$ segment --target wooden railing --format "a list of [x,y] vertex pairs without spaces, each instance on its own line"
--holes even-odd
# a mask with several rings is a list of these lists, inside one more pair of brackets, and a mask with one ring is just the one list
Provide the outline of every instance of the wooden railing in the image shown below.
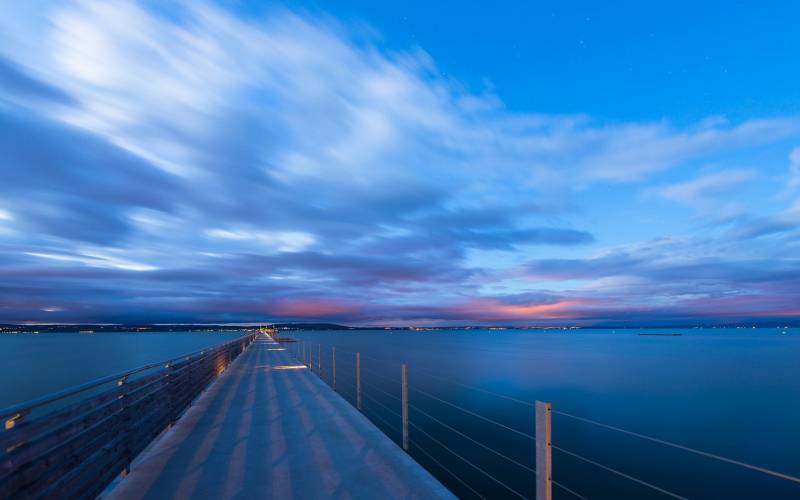
[[0,418],[4,425],[0,432],[0,498],[60,497],[65,498],[94,498],[118,475],[127,473],[133,459],[161,432],[172,425],[194,399],[240,354],[256,339],[252,333],[216,347],[97,380],[12,407],[0,410]]

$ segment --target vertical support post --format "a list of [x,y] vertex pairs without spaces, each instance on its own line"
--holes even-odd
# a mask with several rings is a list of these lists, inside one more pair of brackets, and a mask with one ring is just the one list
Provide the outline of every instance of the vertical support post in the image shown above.
[[[167,381],[167,388],[169,412],[169,417],[168,428],[172,428],[177,420],[177,402],[178,396],[176,393],[177,380],[171,363],[167,363],[165,367],[167,371],[166,377]],[[201,360],[201,364],[205,364],[205,360]]]
[[124,438],[124,444],[125,448],[124,452],[125,456],[125,463],[121,475],[125,478],[129,473],[132,460],[131,451],[131,444],[133,429],[133,425],[127,387],[127,377],[118,380],[117,384],[119,388],[121,385],[121,394],[117,397],[123,400],[123,405],[122,418],[125,437]]
[[403,449],[407,451],[409,450],[409,421],[408,406],[409,402],[408,391],[408,368],[406,364],[402,364],[402,439]]
[[535,406],[536,422],[535,420],[536,436],[536,500],[552,500],[552,479],[551,456],[551,402],[546,402],[536,401]]
[[321,358],[322,360],[321,353],[322,349],[321,348],[321,344],[318,344],[318,374],[322,379],[322,367]]
[[362,409],[362,396],[361,375],[361,371],[360,352],[356,352],[356,382],[357,404],[357,408],[360,412]]
[[336,346],[332,347],[332,386],[335,392],[336,388],[336,351],[335,347]]

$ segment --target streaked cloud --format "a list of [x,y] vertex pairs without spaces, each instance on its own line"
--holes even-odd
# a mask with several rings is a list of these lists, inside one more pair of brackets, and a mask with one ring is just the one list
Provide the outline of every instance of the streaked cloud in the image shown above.
[[[752,306],[754,316],[767,314],[762,298],[781,291],[796,270],[797,231],[793,208],[741,199],[725,221],[698,228],[692,221],[667,224],[672,209],[653,208],[654,200],[719,212],[733,190],[752,184],[774,191],[760,165],[747,161],[747,153],[798,144],[800,116],[755,117],[734,123],[718,117],[683,126],[668,122],[610,122],[584,115],[547,115],[510,110],[496,94],[473,91],[442,72],[421,47],[388,52],[377,38],[356,37],[333,19],[275,9],[255,18],[206,2],[177,2],[166,12],[152,2],[42,1],[38,8],[4,5],[0,23],[4,43],[0,49],[0,274],[0,321],[30,320],[47,308],[49,320],[174,320],[333,319],[344,322],[607,321],[653,314],[702,317],[704,299],[715,308]],[[797,178],[797,150],[790,153],[792,179]],[[773,311],[793,311],[780,300]],[[657,223],[640,223],[639,213]]]
[[791,152],[789,156],[790,167],[789,168],[789,179],[788,184],[791,189],[800,189],[800,148],[794,148]]
[[710,197],[728,192],[733,188],[753,179],[758,175],[754,169],[727,169],[723,171],[706,174],[695,178],[658,189],[657,194],[669,200],[690,204],[704,203]]

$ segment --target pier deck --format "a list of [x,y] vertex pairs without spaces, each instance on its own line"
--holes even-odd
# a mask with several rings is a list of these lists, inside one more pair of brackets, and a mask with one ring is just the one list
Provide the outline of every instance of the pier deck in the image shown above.
[[130,474],[112,487],[105,497],[115,499],[160,498],[454,498],[452,494],[362,415],[307,369],[275,369],[280,366],[297,365],[297,361],[266,337],[259,337],[197,400],[170,431],[165,433],[135,461]]

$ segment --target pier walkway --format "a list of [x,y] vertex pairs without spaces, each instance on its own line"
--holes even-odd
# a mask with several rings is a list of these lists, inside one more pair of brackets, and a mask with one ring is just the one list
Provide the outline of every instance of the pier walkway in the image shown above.
[[269,338],[260,336],[193,404],[178,421],[133,462],[130,475],[116,482],[103,496],[110,499],[171,498],[356,498],[371,499],[394,498],[454,498],[451,493],[355,409]]

